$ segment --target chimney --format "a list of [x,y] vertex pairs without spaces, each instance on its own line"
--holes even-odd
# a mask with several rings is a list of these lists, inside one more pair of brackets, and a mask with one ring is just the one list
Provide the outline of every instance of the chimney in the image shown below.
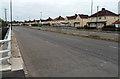
[[106,8],[102,8],[102,11],[106,10],[104,9]]
[[74,15],[77,16],[77,14]]

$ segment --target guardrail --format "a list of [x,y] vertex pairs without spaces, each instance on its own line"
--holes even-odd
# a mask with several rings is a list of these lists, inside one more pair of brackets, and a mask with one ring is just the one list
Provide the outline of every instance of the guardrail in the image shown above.
[[[7,32],[5,37],[4,40],[0,40],[0,48],[1,46],[0,55],[1,55],[0,59],[0,63],[1,67],[0,66],[0,71],[10,71],[11,69],[11,64],[10,60],[11,56],[11,27],[9,27],[8,32]],[[5,66],[4,67],[4,65],[5,65]]]

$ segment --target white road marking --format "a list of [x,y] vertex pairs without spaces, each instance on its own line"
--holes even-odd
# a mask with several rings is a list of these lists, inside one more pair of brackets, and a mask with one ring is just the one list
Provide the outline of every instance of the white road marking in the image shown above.
[[90,49],[86,49],[84,50],[88,50]]
[[118,34],[113,34],[116,35],[120,35]]
[[117,49],[119,47],[110,46],[109,47]]

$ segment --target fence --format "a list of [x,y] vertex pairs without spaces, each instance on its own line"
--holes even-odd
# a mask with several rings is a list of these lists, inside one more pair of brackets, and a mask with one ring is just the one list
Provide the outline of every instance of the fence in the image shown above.
[[11,64],[10,60],[11,56],[11,27],[9,27],[9,29],[5,36],[4,40],[0,40],[0,49],[1,47],[0,53],[1,57],[0,58],[0,64],[1,68],[0,66],[0,71],[7,71],[11,70]]

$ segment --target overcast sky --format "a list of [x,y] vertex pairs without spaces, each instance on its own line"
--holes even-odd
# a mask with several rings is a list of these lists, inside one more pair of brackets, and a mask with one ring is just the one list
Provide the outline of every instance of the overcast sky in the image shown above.
[[[27,20],[32,19],[30,20],[36,19],[40,19],[41,17],[41,11],[42,13],[42,18],[45,19],[49,17],[54,18],[59,16],[63,16],[63,17],[67,16],[71,16],[75,14],[85,14],[90,15],[91,13],[91,0],[13,0],[13,19],[16,20]],[[108,10],[112,11],[113,12],[118,13],[118,1],[120,1],[120,0],[93,0],[94,2],[93,12],[94,14],[97,10],[97,6],[99,6],[99,10],[104,7],[105,8]],[[8,16],[10,15],[9,12],[9,1],[11,0],[0,0],[0,18],[3,18],[4,20],[4,8],[7,8],[7,15],[8,21],[10,17]]]

